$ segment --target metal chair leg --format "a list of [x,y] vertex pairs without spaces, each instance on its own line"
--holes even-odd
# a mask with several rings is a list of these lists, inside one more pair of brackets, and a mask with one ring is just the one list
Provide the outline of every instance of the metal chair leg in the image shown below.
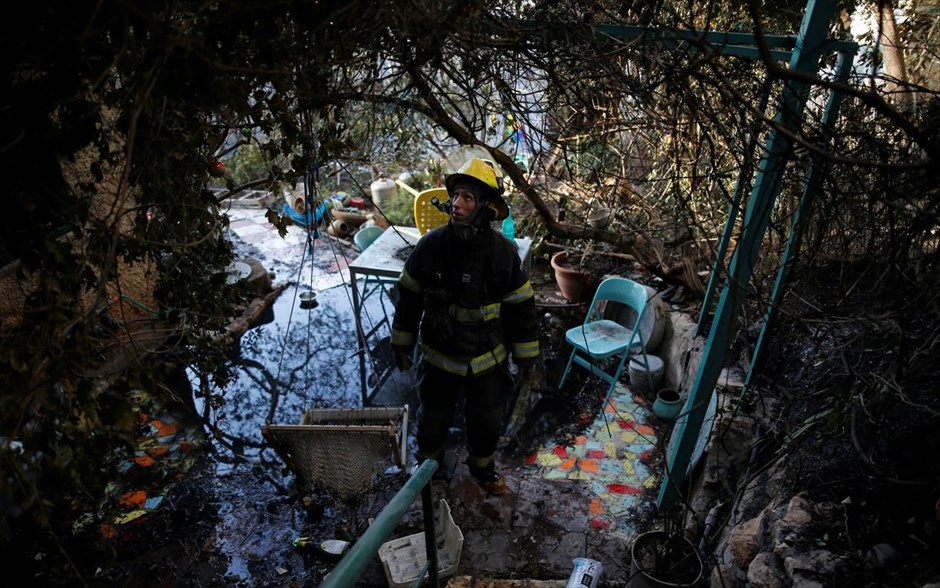
[[621,359],[617,369],[611,377],[611,382],[605,399],[604,408],[606,411],[606,407],[619,379],[621,373],[629,355],[628,350],[625,350],[621,357]]
[[559,383],[558,387],[559,391],[563,386],[568,376],[576,353],[576,349],[573,349],[571,353],[562,377]]

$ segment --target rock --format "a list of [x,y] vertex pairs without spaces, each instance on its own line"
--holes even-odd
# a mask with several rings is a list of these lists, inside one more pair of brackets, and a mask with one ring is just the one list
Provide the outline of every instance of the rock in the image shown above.
[[689,386],[689,374],[694,374],[701,357],[701,351],[704,347],[704,337],[695,337],[696,323],[684,313],[678,312],[668,312],[666,316],[667,322],[663,337],[659,347],[659,353],[665,364],[664,385],[680,390],[686,390]]
[[818,518],[825,520],[842,519],[844,515],[844,506],[830,502],[820,502],[815,505],[815,512]]
[[777,460],[771,468],[765,490],[768,496],[781,497],[790,494],[786,490],[790,483],[790,478],[788,470],[786,466],[786,455]]
[[731,586],[737,583],[734,581],[735,575],[732,567],[720,563],[713,566],[711,573],[710,586]]
[[797,546],[805,540],[808,534],[807,528],[812,522],[812,503],[801,495],[797,495],[792,497],[782,518],[773,525],[772,537],[775,544],[784,543]]
[[815,550],[807,552],[795,554],[784,559],[784,570],[794,585],[813,587],[817,586],[821,588],[825,585],[831,585],[831,581],[838,573],[844,559],[827,550]]
[[773,553],[777,558],[784,559],[790,556],[796,552],[794,548],[786,541],[780,541],[774,543],[773,549]]
[[776,560],[772,554],[764,552],[757,555],[750,564],[747,569],[747,578],[752,588],[783,588],[787,585],[784,581],[784,573],[779,567]]
[[725,389],[725,390],[737,392],[743,388],[744,384],[744,380],[746,375],[739,365],[722,369],[718,379],[717,385]]
[[874,565],[878,567],[885,568],[891,567],[897,563],[900,559],[900,553],[891,545],[887,543],[880,543],[871,547],[866,554],[866,558]]
[[812,522],[812,503],[800,494],[792,497],[788,506],[787,511],[781,522],[792,527],[802,527]]
[[760,515],[734,527],[730,533],[729,542],[729,547],[735,563],[741,568],[746,569],[758,553],[764,529],[765,515],[763,511]]

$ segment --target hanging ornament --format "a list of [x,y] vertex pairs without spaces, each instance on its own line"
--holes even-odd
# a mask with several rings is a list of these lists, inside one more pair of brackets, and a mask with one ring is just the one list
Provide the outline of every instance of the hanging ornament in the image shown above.
[[226,172],[226,168],[223,162],[219,160],[213,160],[209,165],[209,174],[213,177],[220,178],[224,176]]

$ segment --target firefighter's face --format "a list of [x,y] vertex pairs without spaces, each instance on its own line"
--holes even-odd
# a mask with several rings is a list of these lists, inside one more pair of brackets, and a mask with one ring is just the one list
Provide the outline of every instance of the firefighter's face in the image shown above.
[[478,199],[475,193],[468,188],[461,186],[457,186],[450,195],[452,206],[452,212],[453,216],[456,221],[462,221],[469,218],[478,205]]

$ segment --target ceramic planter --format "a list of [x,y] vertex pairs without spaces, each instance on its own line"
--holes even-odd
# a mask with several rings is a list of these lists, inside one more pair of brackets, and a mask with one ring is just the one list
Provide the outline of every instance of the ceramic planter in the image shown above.
[[672,421],[680,414],[683,404],[683,402],[679,394],[676,390],[669,388],[664,388],[658,392],[657,396],[652,408],[653,413],[659,418],[665,421]]
[[698,586],[703,572],[702,562],[694,545],[683,536],[667,533],[663,531],[652,531],[638,535],[631,547],[631,576],[629,588],[669,588]]
[[561,251],[552,256],[550,262],[554,272],[556,281],[563,297],[570,302],[579,303],[590,301],[599,283],[599,279],[589,272],[583,271],[573,267],[567,263],[567,252]]

